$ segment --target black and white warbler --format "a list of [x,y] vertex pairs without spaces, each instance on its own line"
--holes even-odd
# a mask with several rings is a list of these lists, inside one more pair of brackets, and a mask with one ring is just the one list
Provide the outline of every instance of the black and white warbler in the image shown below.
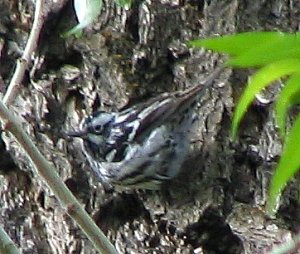
[[199,95],[208,87],[212,84],[214,79],[218,76],[222,68],[218,68],[205,81],[194,87],[181,91],[170,93],[164,93],[143,103],[138,104],[120,112],[107,112],[99,111],[88,117],[83,123],[80,130],[66,133],[68,136],[79,137],[83,140],[85,154],[91,167],[101,182],[128,187],[151,189],[157,189],[160,183],[176,176],[189,151],[190,139],[188,132],[192,125],[194,109]]

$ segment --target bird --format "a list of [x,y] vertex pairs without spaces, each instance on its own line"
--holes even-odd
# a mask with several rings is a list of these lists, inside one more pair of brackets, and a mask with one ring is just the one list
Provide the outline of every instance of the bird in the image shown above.
[[81,138],[83,142],[83,151],[97,179],[104,184],[121,187],[139,189],[159,189],[162,183],[175,177],[178,173],[189,152],[190,142],[189,131],[194,121],[195,109],[200,96],[203,94],[206,88],[210,87],[221,72],[223,68],[219,67],[212,72],[204,81],[193,87],[184,90],[160,94],[144,102],[139,103],[126,109],[115,112],[97,111],[84,119],[79,129],[66,132],[67,136],[75,138]]

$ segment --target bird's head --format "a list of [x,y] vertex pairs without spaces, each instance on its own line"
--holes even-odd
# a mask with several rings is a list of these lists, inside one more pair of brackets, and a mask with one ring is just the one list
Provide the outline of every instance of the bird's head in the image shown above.
[[107,143],[106,145],[106,140],[109,135],[110,127],[114,120],[115,114],[102,111],[98,111],[84,120],[79,129],[74,131],[66,132],[66,135],[70,137],[78,137],[83,139],[85,147],[93,153],[102,156],[106,149]]

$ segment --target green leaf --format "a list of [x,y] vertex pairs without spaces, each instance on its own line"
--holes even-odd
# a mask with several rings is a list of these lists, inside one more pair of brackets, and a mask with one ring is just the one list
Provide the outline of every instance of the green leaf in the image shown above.
[[131,8],[132,2],[132,0],[115,0],[116,3],[127,10]]
[[286,117],[288,109],[293,105],[298,104],[300,101],[300,74],[298,73],[293,75],[292,75],[290,79],[287,81],[278,98],[276,104],[275,108],[277,124],[278,124],[279,130],[283,138],[285,136],[286,122]]
[[246,111],[249,106],[257,94],[269,84],[273,81],[278,79],[281,77],[295,73],[300,71],[300,59],[288,59],[286,60],[282,60],[268,65],[264,67],[253,76],[241,97],[235,110],[233,119],[232,128],[232,137],[235,138],[237,133],[238,126]]
[[78,25],[77,25],[68,31],[64,33],[63,33],[62,37],[64,38],[69,37],[69,36],[74,34],[78,36],[80,34],[81,34],[82,29],[86,27],[92,23],[98,16],[101,12],[102,6],[102,0],[74,0],[74,6],[76,14],[78,21]]
[[298,116],[292,128],[286,138],[286,142],[283,150],[282,155],[277,168],[273,177],[272,177],[267,205],[267,211],[271,216],[275,213],[278,206],[280,195],[281,192],[287,183],[294,175],[300,167],[300,155],[299,157],[300,151],[300,117]]
[[234,35],[227,35],[219,37],[209,39],[197,40],[189,41],[187,44],[191,47],[202,47],[216,51],[216,52],[225,53],[232,55],[239,55],[251,49],[254,49],[263,45],[268,45],[282,39],[285,35],[284,33],[276,32],[245,32],[247,33],[242,33]]
[[277,61],[284,59],[291,58],[300,58],[300,33],[295,34],[282,34],[274,40],[260,44],[246,50],[235,57],[228,61],[228,65],[239,67],[259,67]]
[[[232,126],[232,138],[236,137],[238,126],[247,109],[257,94],[273,81],[281,77],[290,76],[279,97],[276,107],[276,115],[281,133],[284,135],[285,131],[285,120],[289,107],[300,102],[300,33],[293,34],[274,32],[252,32],[226,36],[211,39],[197,40],[188,42],[188,46],[201,47],[213,50],[217,52],[229,54],[233,58],[226,63],[236,67],[262,67],[252,78],[239,101],[234,114]],[[267,209],[270,214],[274,213],[278,204],[281,192],[287,183],[300,167],[300,116],[298,116],[295,123],[287,137],[280,162],[272,180],[269,195],[269,199],[267,205]]]

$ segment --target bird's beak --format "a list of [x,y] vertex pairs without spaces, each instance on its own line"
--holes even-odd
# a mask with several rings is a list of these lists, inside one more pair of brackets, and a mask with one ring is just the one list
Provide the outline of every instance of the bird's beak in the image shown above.
[[71,137],[75,137],[84,138],[87,134],[88,133],[87,129],[80,129],[82,130],[69,131],[65,131],[64,134],[66,136]]

